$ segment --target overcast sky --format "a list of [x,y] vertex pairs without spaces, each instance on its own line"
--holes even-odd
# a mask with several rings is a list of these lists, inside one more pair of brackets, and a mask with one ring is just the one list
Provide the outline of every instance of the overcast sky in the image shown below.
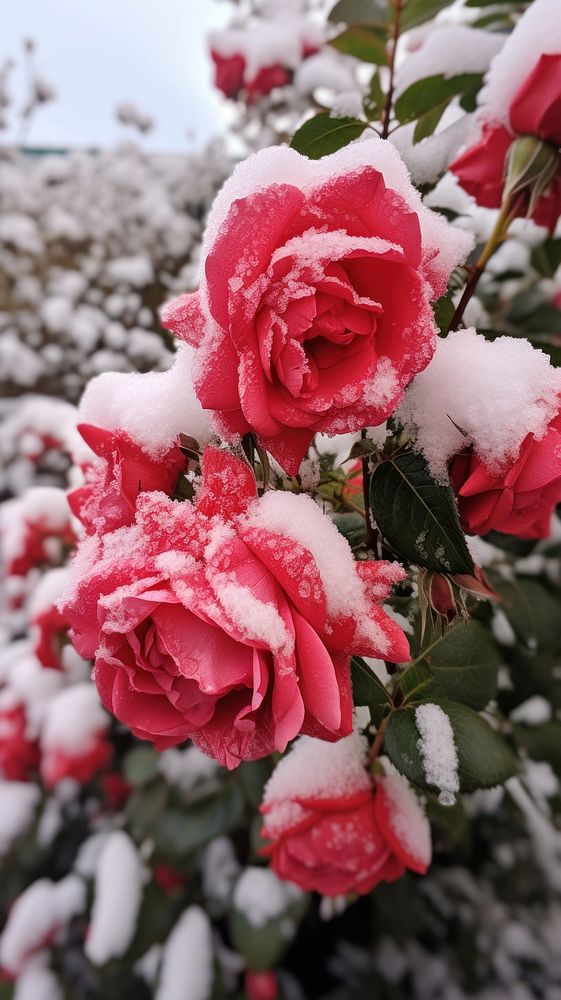
[[[224,127],[225,107],[210,85],[211,69],[206,55],[205,34],[213,26],[226,23],[231,6],[218,0],[11,0],[5,5],[0,36],[0,62],[7,57],[17,57],[18,71],[13,74],[12,91],[19,94],[19,69],[22,39],[29,36],[37,42],[37,69],[58,91],[57,101],[37,111],[28,140],[31,145],[107,145],[131,132],[116,122],[113,109],[120,101],[130,101],[157,120],[156,128],[145,142],[151,149],[185,149],[194,142],[198,145]],[[194,140],[186,137],[188,131],[194,133]]]

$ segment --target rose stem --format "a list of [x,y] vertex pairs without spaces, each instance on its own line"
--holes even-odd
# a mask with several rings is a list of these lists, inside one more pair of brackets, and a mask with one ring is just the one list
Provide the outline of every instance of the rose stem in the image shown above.
[[369,763],[373,763],[379,754],[382,747],[385,731],[391,715],[387,714],[381,721],[377,729],[374,741],[368,755],[368,759]]
[[384,107],[382,122],[382,138],[387,139],[389,131],[394,89],[394,82],[395,62],[397,47],[400,31],[400,23],[402,10],[403,0],[394,0],[395,6],[395,13],[390,53],[389,58],[389,84]]
[[507,199],[501,208],[494,228],[477,261],[470,269],[470,275],[447,332],[455,331],[461,323],[467,305],[474,293],[481,277],[491,256],[499,243],[506,238],[510,224],[516,216],[519,207],[518,200]]

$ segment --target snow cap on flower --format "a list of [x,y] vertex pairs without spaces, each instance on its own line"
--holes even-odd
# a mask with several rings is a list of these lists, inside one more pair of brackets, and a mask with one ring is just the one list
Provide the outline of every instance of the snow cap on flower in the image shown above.
[[379,424],[393,412],[412,376],[427,365],[434,350],[436,329],[430,303],[444,292],[451,270],[467,254],[472,237],[425,207],[393,145],[373,139],[356,143],[320,160],[310,160],[286,146],[261,150],[239,165],[217,196],[209,217],[202,248],[200,290],[167,306],[162,317],[178,336],[198,346],[194,385],[202,406],[211,412],[218,431],[229,441],[252,429],[285,470],[295,475],[315,432],[341,433]]

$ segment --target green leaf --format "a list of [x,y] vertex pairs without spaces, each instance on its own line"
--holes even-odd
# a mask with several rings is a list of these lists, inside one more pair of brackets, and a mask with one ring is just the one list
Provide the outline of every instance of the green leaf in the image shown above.
[[363,103],[364,111],[370,121],[379,119],[382,113],[386,97],[381,85],[379,70],[376,70],[371,78],[369,92]]
[[514,734],[516,741],[523,746],[531,759],[541,761],[546,761],[553,767],[557,774],[561,774],[561,722],[554,720],[537,725],[515,725]]
[[432,479],[424,457],[412,452],[403,452],[378,464],[371,477],[370,499],[372,512],[383,535],[396,552],[410,562],[438,572],[451,573],[473,573],[474,567],[459,521],[454,496],[450,487],[440,485]]
[[527,2],[527,0],[465,0],[465,7],[482,7],[493,6],[502,4],[512,6],[518,5],[519,6]]
[[328,20],[332,23],[345,23],[349,25],[383,25],[389,22],[389,9],[387,0],[340,0],[335,5],[328,16]]
[[444,295],[436,301],[433,305],[434,318],[440,332],[447,333],[455,311],[455,307],[453,302],[449,295]]
[[332,514],[331,518],[339,531],[347,540],[352,547],[358,546],[365,542],[365,523],[364,519],[360,514],[352,512],[353,513],[340,513]]
[[531,263],[533,268],[543,277],[552,278],[561,264],[561,238],[548,238],[540,245],[534,248],[531,255]]
[[418,120],[413,135],[413,144],[417,144],[424,139],[431,136],[434,132],[444,112],[448,106],[450,100],[446,100],[424,114]]
[[447,629],[442,638],[429,647],[422,662],[427,662],[434,677],[448,699],[467,705],[474,709],[483,709],[495,695],[497,690],[497,674],[500,657],[498,649],[488,630],[480,623],[472,619],[465,623],[461,621]]
[[[461,793],[468,793],[480,788],[489,788],[503,783],[517,771],[517,761],[506,741],[479,715],[469,707],[454,702],[442,700],[438,703],[448,717],[452,727],[458,759],[458,774]],[[418,746],[420,735],[415,722],[415,713],[412,707],[394,713],[386,729],[384,745],[389,757],[399,771],[415,784],[426,790],[439,791],[427,783]]]
[[379,66],[386,66],[388,61],[387,56],[385,34],[376,29],[365,26],[353,26],[348,28],[328,43],[340,52],[354,57],[364,62],[373,63]]
[[372,721],[378,726],[383,717],[392,706],[390,694],[365,661],[359,657],[353,657],[351,661],[351,673],[354,705],[369,706]]
[[283,913],[261,925],[252,924],[246,915],[233,906],[229,912],[228,922],[231,941],[235,948],[246,960],[248,967],[255,971],[265,971],[277,965],[296,933],[300,922],[309,904],[309,897],[305,894],[289,904]]
[[367,126],[367,124],[351,118],[332,118],[328,112],[323,112],[304,123],[296,132],[291,142],[291,147],[312,159],[317,159],[337,151],[342,148],[361,135]]
[[418,26],[433,18],[441,10],[450,5],[450,0],[408,0],[401,18],[401,30],[404,31]]
[[448,78],[441,74],[433,75],[417,81],[412,84],[400,95],[395,104],[395,115],[402,124],[417,119],[456,96],[471,90],[482,82],[482,74],[476,74],[470,73]]
[[123,759],[123,776],[129,784],[136,788],[140,787],[155,777],[158,772],[159,755],[152,747],[146,744],[139,744],[127,752]]
[[203,846],[216,837],[228,832],[239,823],[243,812],[243,799],[240,787],[236,782],[229,780],[220,794],[206,797],[184,809],[168,808],[155,818],[149,827],[148,834],[154,841],[157,850],[167,857],[180,859],[195,849]]
[[399,679],[399,688],[402,693],[405,705],[412,705],[424,702],[433,697],[439,700],[444,696],[444,692],[439,686],[427,662],[420,661],[413,663],[403,671]]
[[561,647],[561,631],[559,627],[560,603],[540,582],[532,578],[518,577],[513,580],[507,580],[495,573],[491,573],[492,584],[502,599],[501,607],[509,621],[518,640],[533,654],[550,651],[558,651]]

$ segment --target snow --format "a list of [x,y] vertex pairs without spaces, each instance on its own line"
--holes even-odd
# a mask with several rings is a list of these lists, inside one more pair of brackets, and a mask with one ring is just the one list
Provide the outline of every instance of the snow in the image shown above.
[[422,185],[435,183],[447,168],[473,131],[473,115],[462,114],[451,121],[446,113],[435,133],[417,143],[413,143],[413,139],[416,123],[411,123],[402,127],[392,135],[391,140],[399,151],[415,183]]
[[43,943],[52,933],[57,934],[75,916],[81,913],[85,907],[86,897],[85,885],[79,877],[71,874],[56,883],[45,877],[32,883],[15,901],[9,913],[8,919],[0,940],[0,964],[11,973],[18,973],[34,951],[41,947]]
[[410,86],[416,81],[435,75],[443,75],[446,79],[463,74],[483,73],[487,70],[492,59],[501,49],[504,43],[504,35],[457,24],[435,24],[421,46],[408,54],[399,66],[396,76],[396,99]]
[[61,689],[64,679],[60,671],[45,669],[35,657],[27,640],[12,643],[4,648],[0,657],[0,677],[5,684],[0,693],[0,707],[9,707],[14,704],[23,704],[25,708],[27,726],[26,735],[31,738],[37,737],[53,699]]
[[297,886],[279,879],[271,869],[259,867],[248,867],[243,872],[237,882],[233,894],[233,905],[239,912],[243,914],[251,925],[256,928],[262,928],[272,921],[282,917],[291,904],[302,897],[302,891]]
[[202,883],[204,895],[212,901],[224,902],[228,900],[234,883],[239,873],[240,868],[231,842],[227,837],[223,836],[214,839],[205,849],[202,859]]
[[439,799],[443,805],[452,805],[459,790],[458,757],[452,728],[449,718],[440,706],[430,703],[418,705],[415,711],[415,722],[420,735],[417,745],[420,754],[427,783],[439,789]]
[[210,441],[211,433],[209,420],[196,398],[192,383],[192,366],[193,350],[187,344],[179,344],[173,367],[166,372],[130,373],[107,372],[92,380],[83,395],[79,408],[81,421],[108,429],[122,428],[153,457],[158,458],[169,448],[181,431],[193,437],[202,445]]
[[533,725],[538,725],[550,720],[552,716],[552,706],[546,699],[539,695],[533,695],[510,712],[510,717],[511,721],[518,724]]
[[115,284],[126,284],[136,287],[142,287],[150,282],[153,278],[153,271],[151,263],[148,256],[140,255],[119,258],[109,261],[106,267],[106,274],[109,281]]
[[208,917],[202,908],[194,905],[187,908],[176,923],[165,944],[163,951],[159,985],[155,994],[155,1000],[209,1000],[212,992],[214,974],[212,929]]
[[294,649],[294,639],[290,634],[281,616],[273,604],[259,600],[250,587],[245,587],[238,582],[234,573],[230,574],[213,572],[209,582],[216,597],[231,620],[245,641],[262,643],[275,654],[288,654]]
[[[250,195],[256,191],[274,184],[293,184],[306,194],[314,190],[326,181],[332,181],[339,175],[351,174],[369,166],[381,171],[387,186],[398,193],[418,216],[423,237],[424,249],[433,269],[447,277],[450,270],[467,255],[472,243],[471,235],[451,225],[443,218],[425,207],[418,192],[412,187],[407,170],[396,149],[389,143],[376,137],[369,138],[352,143],[335,153],[313,161],[285,146],[275,146],[260,150],[240,163],[218,193],[209,214],[200,258],[204,261],[219,233],[233,201]],[[200,277],[203,306],[205,297],[205,278],[203,270]]]
[[29,783],[0,780],[0,854],[5,854],[10,848],[13,841],[26,832],[33,821],[40,798],[40,791],[38,786]]
[[175,785],[185,792],[189,791],[201,781],[212,779],[220,769],[217,762],[203,754],[195,746],[189,746],[184,749],[173,748],[162,752],[158,756],[158,769],[169,783]]
[[85,954],[94,965],[103,965],[111,959],[122,956],[127,950],[134,935],[141,902],[144,872],[140,858],[134,844],[128,835],[122,831],[114,831],[108,835],[100,853],[95,878],[94,899],[88,936],[85,945]]
[[432,850],[430,826],[419,799],[404,776],[398,772],[387,758],[380,758],[385,774],[381,781],[384,792],[390,804],[388,819],[392,830],[411,858],[420,864],[429,866],[432,855]]
[[361,92],[355,89],[338,93],[332,102],[330,118],[362,118],[363,112],[363,97]]
[[13,1000],[63,1000],[64,995],[58,979],[55,974],[48,966],[48,952],[39,952],[30,960],[17,980],[14,987]]
[[55,487],[35,486],[25,491],[22,496],[1,505],[0,512],[0,535],[2,542],[2,553],[5,561],[9,562],[24,552],[28,524],[40,524],[44,529],[46,534],[56,534],[64,531],[68,525],[70,513],[64,491]]
[[321,88],[338,95],[345,92],[354,92],[356,88],[356,78],[355,71],[357,64],[355,60],[327,47],[302,62],[296,71],[294,79],[294,86],[298,93],[306,96]]
[[31,621],[54,606],[63,593],[68,584],[70,575],[70,567],[66,566],[45,571],[33,590],[27,608],[27,612]]
[[304,735],[293,744],[289,753],[279,761],[265,787],[263,805],[266,811],[266,825],[272,833],[290,826],[303,815],[303,808],[294,799],[346,797],[370,788],[370,780],[365,767],[368,745],[365,737],[355,731],[350,735],[332,744]]
[[109,724],[109,717],[102,707],[95,687],[90,682],[83,682],[64,689],[53,697],[47,708],[41,736],[42,747],[46,749],[54,748],[72,754],[78,754],[88,750],[98,734],[106,730]]
[[312,554],[317,565],[325,590],[328,610],[331,615],[338,616],[349,614],[355,616],[360,608],[365,606],[365,598],[362,584],[357,574],[354,560],[349,544],[311,498],[305,494],[296,495],[279,491],[270,491],[250,506],[246,521],[247,525],[287,536],[295,540]]
[[561,23],[558,0],[534,0],[519,20],[513,32],[508,37],[500,53],[494,58],[487,76],[485,86],[479,96],[480,113],[482,121],[491,121],[509,125],[509,109],[511,102],[519,88],[533,70],[542,54],[561,54]]
[[488,466],[495,469],[516,457],[523,440],[530,432],[538,439],[544,435],[550,421],[559,411],[561,388],[561,372],[551,366],[547,355],[522,338],[500,337],[491,343],[471,329],[457,331],[438,341],[436,353],[428,368],[412,382],[398,411],[398,418],[413,436],[416,445],[424,454],[434,475],[445,478],[448,460],[471,443],[475,452]]
[[256,20],[240,28],[233,27],[214,31],[208,35],[209,47],[224,57],[241,54],[245,60],[244,79],[249,85],[261,68],[279,64],[285,67],[294,69],[301,63],[304,47],[320,47],[324,41],[325,31],[322,26],[305,17],[295,17],[285,11],[281,24],[276,18]]

